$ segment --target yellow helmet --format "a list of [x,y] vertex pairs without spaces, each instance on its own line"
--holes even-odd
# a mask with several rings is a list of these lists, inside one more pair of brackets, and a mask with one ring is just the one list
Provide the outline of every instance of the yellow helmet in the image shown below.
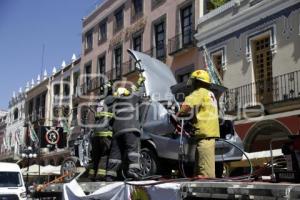
[[194,79],[202,81],[206,83],[210,83],[209,84],[211,83],[211,79],[207,71],[203,70],[197,70],[193,72],[190,77],[192,79]]
[[120,96],[118,97],[123,96],[129,96],[130,95],[130,91],[124,87],[121,87],[117,88],[118,89],[114,92],[114,96]]

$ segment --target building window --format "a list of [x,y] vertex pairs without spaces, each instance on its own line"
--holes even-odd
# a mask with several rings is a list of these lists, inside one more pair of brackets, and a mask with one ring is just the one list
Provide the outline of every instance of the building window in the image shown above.
[[88,31],[85,35],[85,49],[87,50],[91,50],[93,47],[93,30]]
[[118,47],[114,49],[114,60],[115,76],[116,74],[115,78],[120,78],[122,75],[122,71],[121,66],[122,68],[122,45],[118,46]]
[[165,50],[165,22],[164,20],[154,25],[155,37],[155,42],[156,58],[162,60],[166,59],[165,58],[166,53]]
[[191,43],[193,38],[193,16],[192,5],[190,5],[182,9],[181,10],[180,14],[181,16],[181,25],[182,37],[182,41],[183,45],[186,45]]
[[211,53],[211,58],[215,68],[216,68],[219,74],[221,79],[223,80],[224,74],[223,68],[224,64],[223,51],[221,50],[222,51],[218,51],[214,53]]
[[46,93],[45,93],[41,95],[41,108],[40,109],[41,113],[41,117],[44,118],[45,118],[45,112],[46,98]]
[[124,22],[124,15],[123,8],[120,9],[116,11],[114,16],[115,16],[114,32],[116,33],[117,32],[123,28]]
[[74,72],[73,75],[73,90],[76,96],[77,94],[78,96],[78,92],[79,92],[77,88],[78,88],[79,84],[80,73],[78,72]]
[[91,89],[91,73],[92,67],[91,65],[87,65],[86,67],[85,65],[85,81],[86,89],[89,90]]
[[59,97],[60,95],[60,83],[59,85],[58,83],[54,85],[54,96]]
[[182,82],[183,82],[187,81],[190,77],[191,74],[194,70],[194,66],[193,64],[182,68],[178,70],[176,70],[175,74],[176,78],[179,83]]
[[17,120],[19,117],[19,112],[18,108],[15,108],[14,111],[14,120]]
[[32,122],[33,118],[33,100],[32,98],[29,102],[28,111],[30,121]]
[[66,97],[70,95],[70,77],[68,77],[64,79],[63,84],[63,91],[64,97]]
[[106,41],[107,37],[107,22],[106,20],[102,22],[99,24],[99,39],[98,37],[99,42],[101,42]]
[[270,45],[270,37],[268,34],[267,36],[263,36],[259,38],[252,40],[252,44],[253,62],[255,80],[256,92],[256,98],[258,102],[267,103],[273,102],[272,101],[273,96],[272,91],[273,82],[272,79],[272,53]]
[[178,75],[178,82],[183,82],[187,81],[190,77],[191,73],[188,73],[184,74]]
[[63,117],[68,118],[69,117],[71,113],[70,112],[70,108],[67,104],[67,106],[64,106],[62,110],[63,114],[62,112]]
[[132,0],[132,21],[134,21],[143,15],[143,0]]
[[141,34],[137,34],[133,36],[132,41],[132,46],[135,51],[143,52],[142,51],[142,34],[140,33]]
[[151,6],[152,10],[158,7],[163,4],[166,0],[151,0]]
[[56,119],[57,118],[60,116],[60,110],[59,106],[56,106],[54,107],[52,113],[53,111],[53,115]]
[[40,96],[38,96],[35,101],[35,112],[37,115],[37,119],[40,119],[41,115],[40,114]]
[[98,58],[98,69],[100,76],[100,85],[104,84],[104,80],[105,81],[103,76],[107,75],[106,74],[106,56],[104,55]]
[[73,108],[71,112],[72,112],[72,119],[71,126],[75,126],[78,125],[77,114],[78,116],[78,109],[77,111],[78,105],[74,104]]

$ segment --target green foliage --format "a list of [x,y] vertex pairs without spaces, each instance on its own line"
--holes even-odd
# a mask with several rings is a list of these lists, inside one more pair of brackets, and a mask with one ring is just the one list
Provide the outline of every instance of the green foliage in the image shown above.
[[210,1],[213,5],[215,8],[219,7],[228,2],[230,0],[210,0]]

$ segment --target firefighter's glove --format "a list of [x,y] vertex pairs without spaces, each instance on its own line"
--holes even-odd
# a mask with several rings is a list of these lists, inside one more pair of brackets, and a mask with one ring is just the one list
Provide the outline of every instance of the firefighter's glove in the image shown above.
[[137,80],[137,85],[140,86],[145,82],[145,77],[144,76],[140,74],[139,77],[138,82]]

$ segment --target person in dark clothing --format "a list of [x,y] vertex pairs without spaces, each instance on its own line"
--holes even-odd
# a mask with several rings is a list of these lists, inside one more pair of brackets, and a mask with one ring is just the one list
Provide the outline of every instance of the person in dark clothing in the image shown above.
[[[112,132],[112,123],[113,117],[112,108],[114,100],[111,90],[111,85],[106,84],[104,89],[107,91],[107,96],[99,102],[99,104],[96,109],[95,118],[95,125],[98,126],[94,129],[94,133],[91,139],[92,151],[91,150],[92,164],[92,169],[89,170],[89,175],[92,181],[99,179],[105,176],[106,174],[105,170],[105,166],[106,162],[100,162],[103,157],[108,156],[111,144]],[[102,165],[100,164],[105,163]]]
[[112,181],[117,179],[118,173],[122,166],[123,170],[124,168],[126,178],[139,179],[139,173],[140,169],[139,158],[140,157],[139,150],[140,138],[141,132],[139,118],[138,113],[138,109],[140,101],[140,96],[138,92],[137,92],[140,86],[143,82],[141,76],[136,87],[130,91],[128,89],[121,87],[118,88],[114,94],[115,98],[114,111],[113,134],[111,149],[107,165],[106,176],[106,181]]

